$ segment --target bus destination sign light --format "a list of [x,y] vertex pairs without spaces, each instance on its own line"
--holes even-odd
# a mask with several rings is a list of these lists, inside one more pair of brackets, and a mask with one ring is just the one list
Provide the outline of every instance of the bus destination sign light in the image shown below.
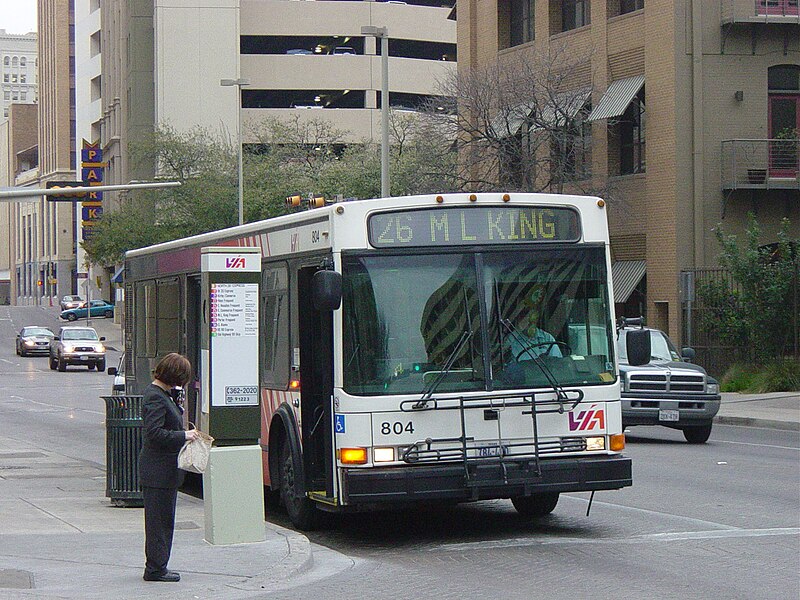
[[385,212],[372,215],[369,219],[369,238],[373,247],[458,246],[471,245],[563,242],[578,242],[581,234],[578,215],[575,210],[563,207],[537,206],[514,207],[510,206],[475,206],[466,208],[435,208],[426,210]]

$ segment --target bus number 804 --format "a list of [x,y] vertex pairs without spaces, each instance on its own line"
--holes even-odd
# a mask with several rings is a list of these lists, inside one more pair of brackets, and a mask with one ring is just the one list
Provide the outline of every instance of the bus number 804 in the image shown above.
[[381,435],[389,435],[391,434],[400,435],[405,432],[410,433],[414,433],[413,423],[410,421],[404,424],[404,423],[397,421],[392,423],[386,422],[381,423]]

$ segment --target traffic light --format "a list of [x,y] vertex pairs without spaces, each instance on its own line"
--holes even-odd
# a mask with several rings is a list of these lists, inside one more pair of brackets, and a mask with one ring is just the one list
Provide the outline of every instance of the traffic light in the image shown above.
[[[66,192],[63,194],[47,195],[47,200],[54,202],[72,202],[85,197],[89,194],[86,192]],[[57,189],[64,188],[65,190],[69,188],[84,187],[87,185],[81,181],[46,181],[46,189]]]

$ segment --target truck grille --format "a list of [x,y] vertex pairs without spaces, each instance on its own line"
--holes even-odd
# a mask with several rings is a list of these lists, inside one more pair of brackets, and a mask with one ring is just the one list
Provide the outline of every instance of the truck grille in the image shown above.
[[95,347],[93,346],[76,346],[75,349],[76,352],[93,352],[95,351]]
[[678,374],[665,372],[653,374],[647,373],[632,373],[629,377],[629,387],[630,391],[644,392],[705,393],[705,378],[703,374]]

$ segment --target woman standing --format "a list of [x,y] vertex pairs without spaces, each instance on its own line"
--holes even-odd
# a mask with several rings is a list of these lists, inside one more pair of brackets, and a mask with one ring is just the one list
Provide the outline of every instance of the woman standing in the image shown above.
[[139,473],[143,491],[144,505],[146,564],[143,579],[147,581],[180,582],[180,574],[167,569],[173,538],[177,492],[185,474],[178,469],[177,460],[178,453],[186,441],[196,439],[198,433],[194,430],[183,430],[183,409],[173,399],[169,392],[190,382],[191,366],[188,358],[176,353],[170,353],[160,360],[154,371],[154,380],[143,393],[143,444],[139,459]]

